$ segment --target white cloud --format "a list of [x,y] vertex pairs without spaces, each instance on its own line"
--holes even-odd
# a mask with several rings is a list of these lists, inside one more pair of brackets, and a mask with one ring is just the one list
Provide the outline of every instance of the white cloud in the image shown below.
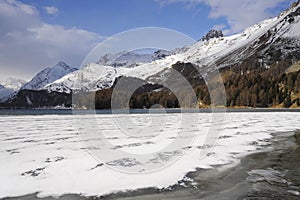
[[[11,5],[19,9],[23,12],[27,14],[32,15],[36,13],[37,13],[37,12],[36,8],[30,5],[24,4],[16,0],[7,0],[6,2]],[[8,5],[6,8],[9,9],[11,8]],[[3,6],[3,4],[1,5]],[[4,6],[5,7],[5,5]]]
[[47,66],[52,66],[60,61],[64,61],[68,64],[78,68],[85,57],[104,37],[95,33],[76,28],[68,28],[58,25],[49,24],[42,21],[37,8],[20,2],[15,0],[0,0],[0,22],[1,26],[0,31],[0,79],[4,79],[9,76],[18,77],[29,79],[40,70]]
[[44,7],[44,8],[49,15],[56,15],[58,13],[59,9],[55,7],[51,6],[48,6]]
[[211,9],[209,16],[211,18],[216,18],[225,17],[226,20],[230,28],[224,31],[228,34],[231,34],[239,32],[248,27],[262,20],[274,15],[274,13],[271,13],[270,10],[276,7],[280,3],[286,2],[288,0],[161,0],[161,5],[166,5],[179,2],[186,3],[189,7],[194,6],[201,3],[208,5]]
[[212,29],[217,30],[222,30],[227,26],[224,24],[217,24],[213,26]]

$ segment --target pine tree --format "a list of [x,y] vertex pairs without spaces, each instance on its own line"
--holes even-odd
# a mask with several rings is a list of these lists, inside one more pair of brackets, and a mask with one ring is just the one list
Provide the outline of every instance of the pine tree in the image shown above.
[[285,108],[289,108],[292,104],[291,98],[291,94],[289,93],[285,99],[284,102],[284,106]]

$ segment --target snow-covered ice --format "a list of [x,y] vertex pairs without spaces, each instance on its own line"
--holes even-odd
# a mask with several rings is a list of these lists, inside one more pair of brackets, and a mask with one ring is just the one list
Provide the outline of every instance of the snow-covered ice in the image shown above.
[[[250,113],[227,113],[224,123],[215,145],[206,156],[200,157],[201,150],[209,147],[204,145],[201,140],[211,124],[211,114],[207,113],[193,114],[155,114],[157,118],[167,119],[164,126],[158,134],[152,137],[134,138],[129,135],[120,137],[120,128],[115,123],[117,118],[125,120],[134,120],[135,124],[146,126],[148,114],[133,114],[129,116],[124,114],[115,115],[105,114],[96,115],[97,122],[100,128],[115,147],[115,151],[120,150],[128,152],[142,152],[154,151],[153,157],[146,161],[142,161],[126,158],[114,159],[105,163],[99,162],[90,153],[97,148],[106,148],[102,147],[89,146],[87,139],[78,135],[73,115],[37,115],[15,116],[0,116],[0,197],[17,196],[38,192],[39,196],[58,196],[71,193],[89,196],[107,194],[119,191],[125,191],[149,187],[166,188],[185,178],[186,174],[199,168],[212,168],[218,165],[231,165],[237,163],[242,156],[261,149],[261,145],[265,145],[271,137],[271,133],[293,131],[300,128],[300,113],[284,112],[252,112]],[[183,127],[191,127],[183,131],[182,139],[185,139],[184,135],[190,135],[200,136],[190,144],[173,152],[163,152],[155,154],[155,152],[170,144],[177,137],[178,125],[182,117],[199,117],[199,124],[188,124]],[[178,156],[178,160],[170,165],[150,173],[126,173],[113,169],[113,165],[126,169],[140,165],[146,168],[154,163],[166,163],[171,156]],[[94,115],[77,116],[83,121],[94,119]]]

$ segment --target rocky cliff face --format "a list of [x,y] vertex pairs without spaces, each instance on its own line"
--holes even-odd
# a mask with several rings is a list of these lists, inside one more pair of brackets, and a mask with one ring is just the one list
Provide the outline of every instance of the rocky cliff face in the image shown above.
[[220,30],[210,30],[206,35],[202,37],[201,41],[207,41],[213,38],[217,38],[224,37],[224,35],[222,31]]

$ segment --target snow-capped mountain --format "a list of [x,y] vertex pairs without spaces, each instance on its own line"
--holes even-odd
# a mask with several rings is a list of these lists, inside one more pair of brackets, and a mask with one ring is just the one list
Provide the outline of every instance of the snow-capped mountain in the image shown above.
[[152,55],[150,54],[139,54],[132,52],[128,52],[124,51],[116,54],[106,54],[99,59],[98,64],[103,65],[117,67],[133,67],[137,66],[141,64],[148,63],[152,61]]
[[8,78],[1,84],[0,85],[0,102],[2,102],[10,98],[13,98],[14,96],[19,90],[26,82],[25,80],[14,78]]
[[[168,63],[177,61],[180,56],[176,56],[175,51],[170,52],[165,50],[158,50],[151,54],[138,54],[130,52],[121,52],[117,54],[107,54],[100,58],[99,62],[95,63],[91,63],[85,66],[81,69],[72,73],[68,74],[60,79],[48,84],[43,88],[48,90],[49,92],[54,91],[68,93],[72,91],[82,90],[87,91],[94,91],[111,87],[117,77],[124,75],[140,78],[141,76],[146,77],[155,73],[160,70],[160,68]],[[176,49],[176,52],[187,50],[185,49]],[[167,56],[170,59],[166,59]],[[154,63],[157,66],[153,66]]]
[[11,77],[7,79],[1,84],[6,88],[14,89],[16,91],[20,89],[26,82],[27,81],[17,78],[13,78]]
[[93,91],[97,90],[111,87],[115,79],[122,74],[121,70],[122,71],[130,70],[130,68],[123,67],[117,68],[109,66],[105,66],[93,63],[92,63],[79,70],[73,72],[45,86],[45,87],[49,92],[54,91],[68,93],[78,90]]
[[162,59],[170,55],[174,54],[176,53],[164,50],[158,50],[153,53],[145,54],[141,54],[133,52],[129,52],[125,51],[115,54],[106,54],[100,58],[97,64],[102,65],[116,67],[128,67],[130,68],[138,66],[144,64],[149,63],[156,60]]
[[[170,52],[159,51],[155,53],[151,57],[143,55],[137,55],[133,53],[123,52],[117,55],[107,55],[101,58],[98,63],[91,64],[76,72],[68,75],[52,83],[48,84],[45,88],[49,91],[69,92],[73,90],[83,89],[89,91],[111,87],[116,77],[123,75],[126,76],[140,78],[144,80],[169,68],[174,64],[178,62],[199,64],[200,66],[207,65],[210,63],[215,62],[218,68],[224,67],[230,64],[237,63],[246,58],[254,54],[265,54],[262,50],[263,46],[273,44],[284,39],[284,38],[300,38],[300,12],[299,3],[288,10],[282,13],[278,16],[258,23],[253,26],[246,29],[241,33],[232,36],[222,37],[219,31],[217,37],[208,38],[208,40],[200,41],[178,53],[174,54]],[[136,63],[138,62],[143,63],[127,69],[128,63]],[[120,64],[127,59],[124,65]],[[115,66],[119,67],[110,67],[106,65]],[[263,41],[264,37],[268,41]],[[298,39],[294,41],[299,41]]]
[[[140,54],[129,52],[123,52],[114,55],[108,54],[100,58],[99,62],[95,63],[91,63],[77,71],[61,63],[52,68],[48,68],[37,75],[32,81],[25,85],[22,89],[47,89],[49,92],[54,91],[69,93],[74,90],[78,90],[93,91],[111,87],[115,79],[120,76],[125,76],[139,78],[145,80],[150,80],[149,77],[155,76],[160,77],[162,72],[164,73],[175,64],[178,62],[198,64],[200,66],[206,66],[211,63],[215,63],[218,68],[222,68],[231,65],[240,63],[247,58],[254,55],[253,59],[260,60],[263,66],[267,66],[269,63],[268,58],[273,57],[269,51],[276,45],[282,48],[280,56],[285,53],[290,55],[291,51],[295,51],[300,48],[299,42],[300,34],[300,11],[298,3],[288,10],[283,12],[278,16],[261,22],[254,25],[235,35],[223,37],[221,33],[217,32],[218,37],[211,37],[206,40],[197,42],[192,46],[170,52],[160,50],[152,54]],[[292,39],[294,41],[284,42],[288,39]]]
[[179,54],[168,56],[167,58],[154,61],[153,62],[140,65],[133,68],[123,67],[117,67],[106,66],[95,63],[91,63],[79,70],[69,74],[56,81],[45,86],[45,88],[50,92],[52,91],[69,93],[72,91],[82,90],[87,91],[94,91],[111,87],[117,77],[121,76],[125,76],[139,78],[146,80],[146,78],[155,74],[163,69],[167,66],[170,66],[183,59],[183,57]]
[[216,62],[219,68],[241,63],[243,61],[250,58],[259,62],[261,66],[266,67],[280,61],[287,59],[290,61],[295,62],[300,58],[299,52],[300,46],[300,6],[298,1],[292,8],[282,13],[277,17],[266,20],[254,26],[247,29],[236,38],[237,41],[241,41],[232,46],[225,49],[220,53],[214,55],[217,60]]
[[[27,99],[28,95],[32,95],[32,99],[38,99],[38,95],[43,96],[44,102],[36,105],[42,106],[49,102],[48,98],[52,98],[54,102],[57,95],[61,95],[60,101],[46,106],[60,105],[66,100],[70,101],[71,96],[70,93],[80,91],[91,92],[113,87],[114,84],[118,77],[122,76],[135,78],[144,80],[145,83],[162,85],[172,78],[172,72],[174,69],[182,75],[195,87],[201,86],[201,74],[194,69],[195,64],[207,70],[222,69],[220,73],[231,76],[237,80],[246,73],[251,75],[251,70],[257,74],[267,71],[267,76],[270,77],[276,76],[278,83],[284,79],[279,75],[284,73],[293,66],[296,70],[300,59],[300,0],[289,9],[281,13],[279,16],[265,20],[250,27],[238,34],[222,37],[219,31],[216,37],[210,37],[206,40],[200,41],[191,46],[176,49],[170,52],[161,51],[161,50],[147,56],[139,54],[124,52],[114,55],[106,55],[100,58],[100,61],[96,63],[90,63],[79,70],[68,73],[53,81],[49,80],[46,75],[50,74],[50,68],[38,74],[29,85],[35,89],[41,89],[38,94],[32,93],[25,91],[17,97],[20,101],[14,101],[14,105],[26,106]],[[272,106],[269,102],[262,103],[257,100],[253,105]],[[235,99],[232,104],[235,107],[237,96],[228,95],[231,99]],[[232,94],[240,90],[234,86],[231,89]],[[279,102],[275,99],[278,104],[283,104],[283,98]],[[292,104],[295,105],[296,100],[293,96]],[[264,84],[266,85],[273,84],[273,82]],[[241,107],[245,104],[238,103]],[[243,98],[240,93],[238,97]],[[134,79],[128,78],[128,80],[136,80]],[[267,91],[262,91],[265,95]],[[298,101],[300,106],[300,98]],[[115,62],[117,60],[119,64]]]
[[14,94],[15,90],[7,88],[6,88],[2,85],[0,85],[0,102],[2,102],[6,100],[13,94]]
[[44,88],[44,86],[57,80],[68,74],[73,72],[77,70],[76,68],[73,68],[69,66],[63,62],[59,62],[58,64],[52,67],[49,67],[43,70],[33,77],[31,81],[30,81],[21,87],[22,90],[26,89],[31,90],[39,90]]
[[203,36],[201,40],[203,41],[207,41],[213,38],[217,38],[224,37],[223,32],[220,30],[211,30],[204,36]]
[[158,50],[154,52],[152,56],[152,61],[163,59],[167,57],[168,56],[177,54],[178,53],[174,50],[175,51]]

